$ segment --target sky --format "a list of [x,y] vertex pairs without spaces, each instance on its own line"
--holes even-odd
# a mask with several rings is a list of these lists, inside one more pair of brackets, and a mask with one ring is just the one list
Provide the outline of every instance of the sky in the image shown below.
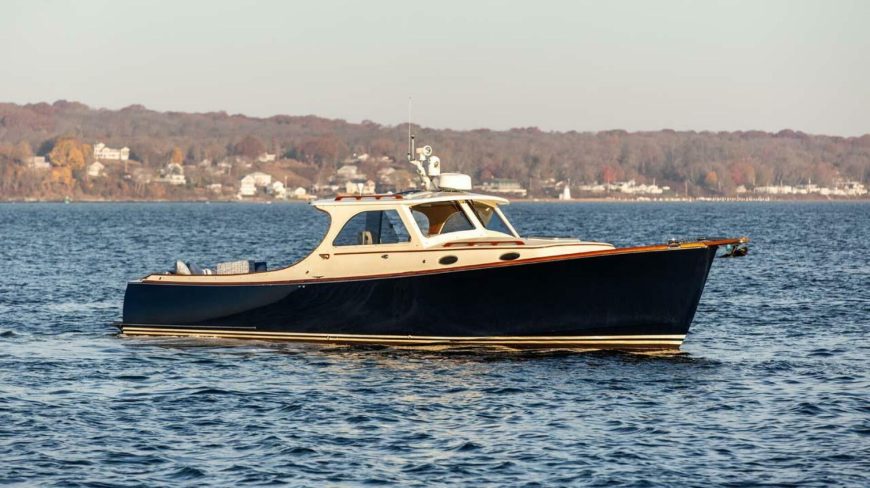
[[409,98],[413,100],[412,120],[427,127],[457,129],[533,127],[556,131],[645,130],[799,130],[814,134],[857,136],[870,131],[870,1],[544,1],[347,1],[325,0],[291,1],[89,1],[3,0],[0,4],[0,102],[26,103],[66,99],[112,110],[139,103],[155,110],[195,112],[222,111],[257,116],[310,114],[356,122],[368,120],[391,125],[407,122]]

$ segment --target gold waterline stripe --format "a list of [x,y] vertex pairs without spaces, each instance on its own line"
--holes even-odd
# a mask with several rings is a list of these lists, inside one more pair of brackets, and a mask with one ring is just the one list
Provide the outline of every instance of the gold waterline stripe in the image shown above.
[[232,334],[282,336],[289,336],[343,338],[390,339],[455,340],[526,340],[530,339],[541,340],[601,340],[624,339],[656,339],[683,340],[686,335],[625,335],[603,336],[429,336],[407,335],[380,335],[358,334],[290,332],[270,331],[235,330],[219,329],[199,329],[168,327],[154,327],[132,326],[122,325],[123,331],[145,331],[168,332],[195,333],[208,335],[213,334]]
[[521,345],[668,345],[678,346],[682,344],[684,336],[594,336],[560,337],[533,336],[521,337],[467,337],[395,336],[378,336],[299,333],[258,333],[227,331],[210,331],[183,329],[154,329],[123,327],[122,332],[127,335],[154,336],[181,336],[244,339],[280,340],[322,342],[381,343],[385,342],[403,344],[441,344],[450,343],[461,344],[494,345],[508,344]]
[[379,344],[435,345],[455,344],[478,345],[556,345],[567,346],[572,345],[601,346],[620,345],[624,346],[635,345],[660,345],[677,346],[681,345],[683,341],[586,341],[582,340],[560,341],[503,341],[463,340],[459,341],[441,340],[402,340],[396,339],[386,340],[368,339],[299,337],[273,336],[224,335],[220,334],[191,334],[147,332],[135,332],[129,333],[125,332],[126,335],[135,336],[169,336],[176,337],[180,336],[206,338],[249,339],[290,341],[299,342],[351,343]]

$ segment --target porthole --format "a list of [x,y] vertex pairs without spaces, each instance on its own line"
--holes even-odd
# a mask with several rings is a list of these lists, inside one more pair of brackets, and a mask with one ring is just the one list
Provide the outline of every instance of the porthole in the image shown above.
[[439,259],[439,263],[443,265],[448,265],[456,263],[458,261],[458,257],[451,255],[447,255],[449,256],[444,256]]
[[520,254],[516,252],[507,252],[509,253],[502,254],[500,257],[501,260],[510,261],[510,260],[514,260],[520,257]]

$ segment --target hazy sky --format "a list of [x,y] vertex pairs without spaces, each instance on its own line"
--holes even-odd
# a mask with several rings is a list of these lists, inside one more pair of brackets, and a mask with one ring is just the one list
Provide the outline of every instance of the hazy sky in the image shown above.
[[76,100],[95,107],[119,108],[137,102],[156,110],[223,111],[257,116],[313,114],[333,118],[394,124],[406,121],[408,96],[414,99],[414,121],[427,126],[458,129],[538,126],[546,130],[664,129],[725,130],[756,129],[774,131],[786,128],[824,134],[858,135],[870,132],[870,1],[564,1],[529,0],[512,2],[458,1],[165,1],[1,1],[0,6],[0,101],[23,103],[61,99]]

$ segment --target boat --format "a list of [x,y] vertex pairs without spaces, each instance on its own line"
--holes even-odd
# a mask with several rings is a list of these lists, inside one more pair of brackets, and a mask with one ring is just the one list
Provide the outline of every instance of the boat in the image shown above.
[[415,148],[412,141],[408,159],[415,167],[421,183],[418,190],[392,194],[350,194],[311,202],[312,207],[329,215],[330,224],[322,241],[310,255],[287,267],[269,270],[264,262],[248,261],[223,263],[213,271],[180,261],[174,271],[151,274],[127,284],[120,330],[126,336],[183,336],[356,345],[600,349],[633,350],[678,350],[687,336],[718,248],[744,249],[749,238],[713,238],[629,247],[571,238],[521,237],[501,208],[510,202],[498,196],[473,193],[469,175],[441,172],[440,161],[429,146]]

